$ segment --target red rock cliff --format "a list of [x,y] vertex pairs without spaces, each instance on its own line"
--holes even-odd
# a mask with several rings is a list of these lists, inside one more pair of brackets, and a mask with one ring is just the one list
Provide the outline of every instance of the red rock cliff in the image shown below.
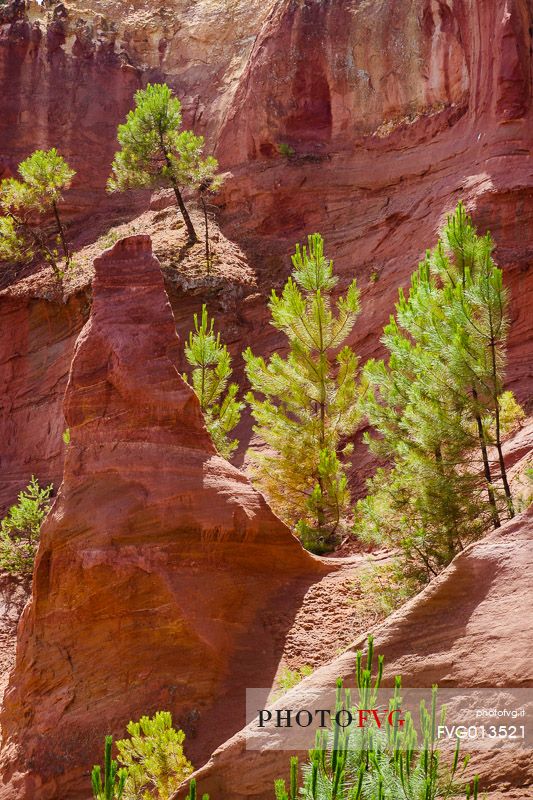
[[62,487],[44,527],[34,575],[32,599],[20,623],[17,661],[6,695],[2,721],[5,776],[0,798],[44,800],[87,797],[87,770],[99,756],[105,732],[121,733],[130,718],[167,708],[191,736],[189,751],[193,759],[204,757],[243,722],[243,687],[269,684],[277,666],[281,643],[269,635],[269,619],[285,615],[289,624],[302,592],[324,568],[305,552],[240,472],[218,455],[205,428],[196,396],[181,378],[174,363],[179,344],[159,267],[146,235],[120,241],[96,261],[91,317],[77,340],[65,401],[65,416],[71,432]]

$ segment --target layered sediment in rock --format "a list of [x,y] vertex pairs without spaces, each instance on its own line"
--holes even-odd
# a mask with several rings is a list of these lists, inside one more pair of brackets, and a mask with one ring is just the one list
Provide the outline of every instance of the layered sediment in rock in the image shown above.
[[196,396],[176,370],[179,342],[160,271],[147,236],[135,236],[121,241],[95,261],[92,313],[77,342],[65,397],[65,417],[72,437],[66,451],[64,482],[43,529],[33,582],[32,599],[21,620],[16,666],[11,677],[1,721],[4,740],[4,779],[0,797],[43,800],[87,797],[87,770],[100,755],[103,736],[110,731],[121,735],[128,720],[166,708],[190,736],[188,753],[198,762],[243,722],[243,688],[273,680],[283,642],[268,635],[272,619],[285,613],[288,626],[303,592],[325,568],[305,552],[243,475],[217,454],[205,428]]
[[258,36],[219,137],[217,155],[235,176],[226,185],[224,215],[226,230],[244,240],[265,283],[290,265],[285,259],[282,268],[272,255],[286,252],[305,233],[320,229],[345,285],[356,274],[362,290],[362,311],[351,339],[364,358],[380,353],[379,334],[393,308],[399,285],[406,286],[424,251],[435,243],[438,228],[459,199],[464,200],[481,232],[490,229],[497,244],[496,256],[511,292],[513,321],[509,342],[509,384],[525,400],[532,380],[533,342],[528,310],[532,303],[533,199],[530,154],[533,125],[531,99],[532,64],[530,42],[533,8],[526,0],[388,2],[289,0],[276,4]]
[[[533,696],[533,645],[530,620],[533,560],[533,513],[531,509],[483,540],[469,547],[419,595],[374,630],[376,651],[385,655],[385,683],[391,684],[394,675],[401,674],[403,687],[429,687],[435,683],[443,687],[504,687],[491,692],[493,699],[507,687],[529,688],[529,712]],[[230,797],[234,800],[272,800],[274,778],[287,777],[289,753],[279,747],[272,750],[272,731],[259,731],[255,726],[241,732],[216,751],[207,765],[196,774],[200,792],[208,792],[213,800]],[[472,756],[471,771],[481,774],[481,789],[493,800],[512,798],[523,800],[533,797],[533,768],[527,744],[523,750],[520,742],[502,749],[502,744]],[[280,707],[291,710],[294,718],[300,709],[315,709],[318,697],[328,688],[333,692],[338,676],[353,686],[356,649],[366,647],[365,637],[283,697]],[[506,708],[514,708],[513,701],[508,699]]]
[[0,465],[2,476],[0,483],[0,513],[15,500],[18,494],[29,482],[32,475],[36,475],[42,486],[53,482],[55,491],[59,488],[63,473],[64,444],[62,436],[66,426],[63,411],[63,399],[75,341],[89,313],[90,299],[85,291],[73,295],[65,302],[35,293],[32,286],[21,291],[11,290],[0,293]]

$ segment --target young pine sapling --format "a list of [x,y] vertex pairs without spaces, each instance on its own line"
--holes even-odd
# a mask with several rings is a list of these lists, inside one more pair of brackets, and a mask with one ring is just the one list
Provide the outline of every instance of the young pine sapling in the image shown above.
[[214,319],[209,319],[206,306],[202,305],[201,316],[194,314],[194,331],[190,331],[188,343],[185,348],[185,356],[192,369],[190,376],[183,375],[184,379],[190,382],[197,396],[205,419],[206,425],[218,450],[226,458],[230,458],[239,441],[230,438],[231,431],[238,425],[244,404],[237,400],[238,384],[229,382],[232,373],[231,358],[226,346],[220,343],[220,334],[214,332]]
[[118,127],[117,137],[121,148],[115,155],[108,184],[108,191],[122,191],[133,188],[172,187],[187,230],[189,243],[194,244],[199,240],[182,194],[184,188],[198,190],[204,183],[216,187],[219,178],[215,175],[218,165],[215,157],[203,157],[204,138],[182,127],[181,103],[166,84],[149,84],[146,88],[135,93],[135,108],[128,113],[126,122]]
[[[63,199],[63,193],[70,185],[75,173],[53,147],[49,151],[37,150],[20,164],[18,169],[21,179],[9,178],[0,182],[0,259],[27,262],[36,257],[44,258],[52,267],[57,277],[61,280],[72,261],[64,224],[61,218],[59,207]],[[47,223],[52,216],[55,230],[51,244]]]

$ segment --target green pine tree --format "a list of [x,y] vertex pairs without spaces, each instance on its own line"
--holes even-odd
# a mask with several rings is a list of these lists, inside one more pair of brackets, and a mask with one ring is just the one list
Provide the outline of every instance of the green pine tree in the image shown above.
[[[63,198],[63,193],[70,185],[75,173],[55,149],[53,148],[47,151],[37,150],[17,167],[22,180],[7,178],[0,183],[0,260],[29,261],[36,257],[44,258],[52,267],[57,277],[61,279],[72,262],[64,225],[60,216],[59,207]],[[51,245],[47,222],[52,216],[55,229]],[[62,252],[63,264],[59,254],[59,248]]]
[[499,271],[491,260],[492,244],[487,237],[478,237],[461,204],[448,221],[435,252],[429,252],[413,276],[408,297],[400,290],[396,313],[384,330],[383,342],[389,353],[388,362],[369,361],[363,371],[362,409],[378,435],[365,437],[372,450],[391,465],[380,469],[369,483],[369,495],[357,504],[355,530],[360,536],[398,547],[406,579],[425,582],[440,571],[464,547],[481,536],[491,524],[498,526],[504,502],[511,517],[513,509],[502,455],[500,459],[502,486],[497,487],[488,456],[491,443],[502,454],[501,407],[510,416],[521,414],[516,401],[503,393],[503,373],[507,315],[507,299]]
[[220,343],[220,333],[214,333],[214,320],[208,317],[207,307],[203,305],[200,319],[194,314],[194,331],[190,331],[188,343],[185,348],[185,355],[188,362],[193,368],[190,376],[183,375],[184,379],[190,382],[199,400],[207,427],[218,450],[228,460],[238,445],[238,439],[230,439],[230,434],[239,422],[244,403],[237,401],[238,384],[229,382],[232,373],[231,358],[226,346]]
[[193,770],[183,751],[184,733],[172,727],[172,718],[169,712],[158,711],[152,719],[145,715],[137,722],[130,722],[127,727],[129,738],[117,741],[118,759],[127,776],[124,786],[123,800],[169,800],[183,780],[191,774]]
[[[342,725],[337,724],[334,716],[330,727],[317,731],[315,746],[300,770],[297,756],[290,757],[289,786],[281,778],[274,782],[274,793],[276,800],[446,800],[461,796],[474,800],[478,799],[479,779],[475,776],[472,786],[464,781],[464,773],[470,757],[460,758],[460,738],[448,766],[438,747],[437,725],[445,723],[445,706],[439,712],[437,686],[433,688],[430,708],[421,702],[417,727],[410,713],[401,711],[401,677],[397,675],[388,711],[403,714],[404,722],[378,727],[374,721],[359,728],[358,709],[376,709],[384,665],[383,656],[378,656],[377,670],[374,664],[373,639],[369,637],[366,665],[359,650],[356,657],[356,687],[354,691],[344,688],[341,679],[337,681],[335,712],[342,713]],[[353,722],[348,725],[346,712],[351,713]]]
[[182,130],[181,104],[166,84],[149,84],[146,88],[135,93],[135,108],[128,113],[126,122],[118,127],[117,137],[121,148],[115,155],[108,184],[108,191],[122,191],[132,188],[145,188],[168,186],[173,189],[177,203],[187,228],[189,243],[194,244],[199,240],[183,198],[182,189],[189,188],[199,190],[201,186],[208,184],[213,192],[221,180],[216,174],[218,163],[212,156],[203,157],[204,139],[189,130]]
[[273,290],[269,305],[273,326],[284,333],[288,339],[289,351],[285,358],[276,352],[267,363],[248,348],[244,354],[247,376],[254,391],[247,396],[256,424],[255,430],[268,447],[263,451],[250,451],[255,480],[267,496],[277,514],[291,527],[295,527],[305,545],[316,552],[331,549],[346,528],[350,497],[347,481],[345,458],[353,449],[344,441],[356,431],[360,416],[357,406],[357,357],[348,345],[342,346],[352,329],[359,311],[359,294],[354,279],[344,295],[333,301],[333,291],[337,282],[331,261],[324,256],[323,239],[319,234],[309,235],[307,248],[298,246],[292,260],[294,269],[280,297]]
[[[494,527],[500,526],[501,511],[498,506],[499,482],[502,488],[508,517],[514,517],[514,507],[503,456],[502,439],[501,407],[504,390],[505,353],[509,325],[508,294],[503,284],[503,274],[493,261],[494,243],[489,233],[484,236],[478,235],[461,202],[454,213],[449,217],[440,242],[432,258],[432,268],[443,288],[443,312],[447,328],[446,339],[439,344],[443,359],[449,360],[450,371],[454,374],[457,384],[470,401],[470,412],[475,423]],[[499,472],[491,467],[488,452],[490,444],[496,447]]]
[[0,568],[12,574],[25,575],[31,575],[38,546],[41,526],[50,508],[50,498],[53,488],[51,484],[47,487],[41,488],[36,478],[32,476],[28,486],[18,494],[18,503],[12,506],[0,524]]

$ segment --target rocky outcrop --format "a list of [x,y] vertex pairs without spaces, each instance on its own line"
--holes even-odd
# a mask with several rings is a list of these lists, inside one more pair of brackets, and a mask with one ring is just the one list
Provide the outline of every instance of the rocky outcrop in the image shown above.
[[[389,684],[394,675],[402,674],[404,687],[427,687],[431,685],[467,687],[533,687],[533,644],[530,620],[533,560],[533,512],[531,508],[487,538],[469,547],[419,595],[374,630],[376,650],[385,655],[385,679]],[[269,749],[269,733],[256,728],[242,731],[216,751],[207,765],[196,774],[200,791],[209,793],[212,800],[230,797],[234,800],[272,800],[274,778],[287,777],[289,753],[279,749]],[[514,798],[522,800],[533,797],[533,765],[526,749],[498,749],[473,755],[472,770],[480,774],[483,789],[491,800]],[[333,689],[339,675],[352,684],[356,649],[366,646],[365,637],[283,697],[282,707],[297,710],[312,707],[313,700],[326,688]],[[247,735],[253,738],[253,749],[247,749]]]
[[130,718],[168,708],[190,736],[189,753],[197,763],[243,723],[243,686],[272,682],[284,640],[269,634],[273,622],[285,613],[289,626],[304,590],[325,571],[285,528],[242,474],[217,454],[204,425],[196,397],[175,367],[179,344],[159,265],[146,235],[122,240],[96,260],[91,317],[77,340],[65,398],[65,417],[72,437],[66,452],[64,481],[43,530],[33,581],[32,598],[21,619],[16,666],[10,680],[1,721],[4,739],[4,783],[0,789],[0,798],[35,800],[87,797],[87,770],[99,756],[105,733],[121,734]]

